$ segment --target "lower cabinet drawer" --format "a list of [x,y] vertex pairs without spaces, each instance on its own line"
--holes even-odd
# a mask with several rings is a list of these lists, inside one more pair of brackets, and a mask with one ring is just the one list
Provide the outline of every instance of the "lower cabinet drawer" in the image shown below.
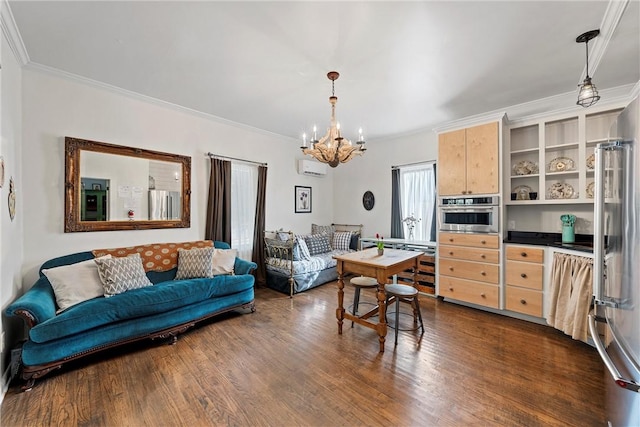
[[439,274],[454,277],[480,281],[497,285],[499,282],[499,264],[492,264],[466,261],[443,258],[439,258]]
[[439,278],[439,296],[458,300],[494,308],[499,308],[499,287],[495,285],[474,282],[469,280],[459,279],[441,275]]
[[534,290],[515,287],[511,286],[506,286],[506,309],[508,310],[539,317],[543,317],[542,304],[543,296],[542,292]]

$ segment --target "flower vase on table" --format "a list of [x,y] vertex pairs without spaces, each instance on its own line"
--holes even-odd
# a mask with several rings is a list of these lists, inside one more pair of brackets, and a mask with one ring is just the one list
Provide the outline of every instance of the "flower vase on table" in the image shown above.
[[379,256],[382,256],[384,253],[384,248],[383,237],[376,233],[376,237],[378,240],[376,243],[377,251]]

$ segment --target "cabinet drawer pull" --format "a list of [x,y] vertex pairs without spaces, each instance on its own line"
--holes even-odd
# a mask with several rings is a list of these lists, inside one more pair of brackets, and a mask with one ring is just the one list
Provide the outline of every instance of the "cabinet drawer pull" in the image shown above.
[[447,288],[449,289],[449,291],[453,292],[454,290],[454,288],[452,287]]
[[520,277],[521,276],[523,278],[527,278],[527,275],[525,273],[521,273]]
[[521,299],[520,302],[521,304],[526,305],[526,300],[525,299]]
[[449,270],[452,271],[455,269],[451,266],[449,266]]
[[522,252],[521,255],[523,257],[527,257],[527,253],[526,252]]
[[486,244],[486,240],[482,240],[481,243],[482,244]]
[[486,294],[485,293],[481,293],[480,295],[482,298],[486,298]]
[[449,241],[452,242],[455,240],[453,238],[449,238]]
[[467,192],[466,191],[462,191],[462,194],[467,194]]
[[481,273],[479,273],[483,276],[486,276],[486,272],[485,271],[481,271]]
[[453,256],[454,254],[453,250],[452,252],[451,250],[449,253],[450,256]]
[[487,258],[486,257],[486,255],[485,254],[481,254],[480,258],[481,257],[483,259]]

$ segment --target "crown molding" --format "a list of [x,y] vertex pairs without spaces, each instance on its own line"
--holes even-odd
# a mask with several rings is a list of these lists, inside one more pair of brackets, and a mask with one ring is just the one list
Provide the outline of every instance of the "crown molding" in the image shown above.
[[448,132],[446,131],[475,126],[491,122],[500,121],[506,118],[506,112],[502,109],[463,118],[451,121],[433,128],[432,130],[437,133]]
[[29,57],[14,18],[9,4],[7,0],[0,0],[0,26],[2,27],[2,31],[14,55],[20,66],[24,66],[30,62]]
[[283,138],[296,140],[293,138],[255,127],[226,119],[210,114],[142,94],[92,79],[58,69],[37,63],[30,62],[24,66],[24,69],[50,75],[70,81],[99,89],[119,95],[176,111],[226,125],[272,137]]
[[[551,116],[557,116],[574,114],[578,114],[586,110],[585,108],[575,104],[575,92],[566,93],[514,106],[508,109],[509,119],[509,125],[543,120]],[[628,104],[635,98],[634,91],[637,92],[640,82],[621,86],[613,88],[601,90],[600,93],[602,98],[595,108],[598,109],[617,108]]]
[[[614,34],[617,27],[627,7],[629,0],[610,0],[600,25],[600,35],[594,39],[591,45],[591,52],[589,52],[589,57],[591,77],[595,75],[597,69],[605,53],[609,43]],[[582,83],[586,77],[586,63],[580,78],[578,84]]]

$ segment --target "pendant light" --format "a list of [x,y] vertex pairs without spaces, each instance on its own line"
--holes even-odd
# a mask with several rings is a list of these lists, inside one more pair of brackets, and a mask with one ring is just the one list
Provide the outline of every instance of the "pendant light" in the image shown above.
[[599,35],[600,29],[588,31],[575,38],[577,43],[585,43],[586,49],[586,76],[582,84],[578,85],[579,89],[578,99],[576,104],[586,108],[595,104],[600,98],[596,87],[592,82],[589,74],[588,55],[589,57],[588,42]]

